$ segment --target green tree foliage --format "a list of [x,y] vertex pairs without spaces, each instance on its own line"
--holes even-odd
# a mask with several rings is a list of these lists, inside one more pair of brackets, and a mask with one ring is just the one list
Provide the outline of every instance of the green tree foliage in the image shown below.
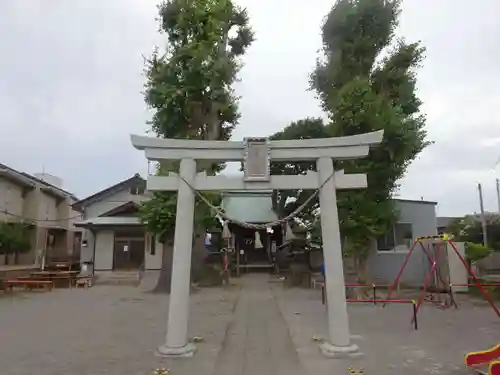
[[[232,0],[169,0],[158,6],[160,30],[167,38],[166,52],[162,53],[157,49],[147,61],[146,70],[145,101],[154,112],[150,125],[153,133],[160,138],[219,140],[228,140],[239,119],[237,98],[231,86],[235,81],[241,66],[240,58],[253,40],[253,34],[248,24],[248,17],[246,11],[233,4]],[[150,231],[165,239],[173,234],[176,212],[176,193],[158,193],[141,207],[141,216]],[[196,222],[201,226],[206,222],[209,211],[204,203],[197,201]],[[178,170],[178,163],[164,163],[158,167],[158,175]],[[220,170],[224,165],[200,165],[208,173],[214,173]],[[209,197],[217,205],[219,197],[216,193]]]
[[[397,214],[390,198],[398,188],[397,181],[404,176],[407,168],[419,153],[427,146],[424,115],[420,113],[421,102],[416,95],[416,79],[415,70],[423,60],[424,48],[417,43],[407,43],[403,40],[396,40],[394,34],[400,12],[400,0],[339,0],[332,8],[322,27],[323,50],[311,78],[311,88],[315,90],[329,119],[323,131],[328,136],[347,136],[380,130],[384,129],[384,138],[381,145],[370,153],[369,157],[361,160],[337,162],[336,169],[345,169],[346,173],[368,173],[368,190],[339,192],[338,200],[341,231],[346,240],[344,249],[352,256],[358,268],[358,276],[362,282],[366,277],[364,269],[371,241],[386,231],[396,220]],[[309,127],[302,122],[301,132],[294,123],[275,137],[308,138]],[[324,134],[322,129],[316,129],[315,134]],[[314,226],[319,229],[319,221]]]
[[[307,118],[292,123],[281,131],[274,134],[269,138],[273,140],[310,139],[328,137],[327,129],[324,125],[323,120],[319,118]],[[273,208],[280,218],[287,216],[308,199],[313,192],[305,190],[298,191],[296,190],[283,190],[281,191],[274,191],[272,196]],[[316,170],[316,166],[314,162],[289,163],[287,162],[273,162],[271,165],[271,174],[276,175],[299,175],[307,173],[310,170]],[[311,221],[313,212],[317,205],[317,200],[309,208],[298,215],[306,221]],[[290,200],[287,198],[295,198]]]
[[6,255],[5,260],[6,265],[8,261],[8,258],[12,253],[15,257],[15,263],[17,263],[18,254],[28,252],[31,246],[30,242],[29,235],[28,227],[21,223],[0,223],[0,254]]
[[488,247],[487,247],[480,243],[467,242],[466,251],[466,256],[469,261],[474,261],[474,262],[482,259],[486,257],[490,254],[492,250]]
[[[453,234],[456,240],[459,241],[475,243],[483,243],[483,230],[481,221],[479,215],[467,215],[462,218],[458,218],[454,220],[448,225],[447,232]],[[495,251],[500,251],[500,215],[496,214],[486,214],[486,227],[487,231],[488,247],[491,247]]]

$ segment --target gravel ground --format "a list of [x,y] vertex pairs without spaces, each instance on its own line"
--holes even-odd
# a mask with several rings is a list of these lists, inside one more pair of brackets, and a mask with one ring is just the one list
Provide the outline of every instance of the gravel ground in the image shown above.
[[154,356],[155,348],[164,341],[168,307],[168,297],[164,295],[155,295],[143,292],[138,288],[122,286],[96,286],[90,289],[56,290],[49,293],[27,293],[17,297],[0,298],[0,374],[5,375],[27,375],[32,374],[55,375],[94,375],[152,374],[155,368],[163,366],[172,369],[171,374],[210,374],[232,315],[238,290],[207,289],[193,294],[191,299],[190,336],[203,336],[206,342],[199,345],[195,360],[181,360],[171,363]]
[[274,291],[302,363],[309,374],[321,375],[347,373],[346,367],[364,368],[366,374],[386,375],[437,374],[469,374],[464,365],[464,356],[467,352],[486,349],[500,342],[500,321],[489,305],[464,300],[460,301],[458,310],[452,309],[443,310],[425,304],[418,314],[419,330],[413,330],[411,324],[412,310],[411,305],[392,304],[386,307],[356,304],[350,304],[348,309],[353,340],[365,355],[361,360],[351,361],[328,360],[321,357],[316,344],[311,340],[314,335],[324,336],[327,331],[325,308],[321,303],[320,291],[287,289],[275,286]]
[[468,351],[486,348],[500,342],[500,321],[487,306],[461,302],[460,310],[442,310],[425,306],[419,317],[420,330],[412,331],[410,306],[394,305],[386,308],[356,305],[349,306],[350,324],[354,339],[366,356],[356,362],[327,359],[321,356],[317,343],[312,340],[313,335],[325,336],[326,328],[325,308],[321,303],[319,290],[283,289],[280,284],[270,283],[267,275],[255,275],[241,279],[240,286],[227,289],[204,289],[193,294],[191,300],[190,335],[202,336],[205,340],[198,345],[198,353],[191,359],[165,360],[154,356],[155,348],[164,341],[168,296],[145,293],[139,288],[120,286],[96,286],[87,290],[55,290],[49,293],[26,293],[0,298],[0,374],[5,375],[41,374],[46,375],[151,374],[156,367],[166,366],[175,375],[224,375],[311,374],[318,375],[347,374],[347,367],[364,368],[366,374],[456,374],[464,374],[463,355]]

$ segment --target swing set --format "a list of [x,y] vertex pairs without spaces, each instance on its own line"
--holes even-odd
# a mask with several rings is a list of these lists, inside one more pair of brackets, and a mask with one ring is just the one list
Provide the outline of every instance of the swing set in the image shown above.
[[[420,237],[415,240],[398,272],[394,282],[390,285],[386,299],[390,300],[393,293],[399,286],[401,277],[407,265],[412,254],[417,248],[421,248],[431,268],[425,280],[420,294],[416,303],[415,314],[418,312],[424,301],[429,301],[441,308],[458,307],[453,294],[453,287],[477,287],[488,302],[497,316],[500,317],[500,312],[485,287],[489,287],[500,286],[500,283],[482,284],[478,279],[454,243],[447,234],[436,236],[428,236]],[[452,284],[450,281],[450,272],[448,258],[450,249],[454,252],[467,272],[470,279],[472,279],[473,283],[459,284]],[[442,297],[447,294],[447,299]]]

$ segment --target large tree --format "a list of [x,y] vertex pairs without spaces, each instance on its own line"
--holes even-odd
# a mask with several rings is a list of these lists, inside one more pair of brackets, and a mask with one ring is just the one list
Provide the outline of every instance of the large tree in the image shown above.
[[[381,235],[393,225],[398,215],[390,199],[398,187],[397,181],[403,177],[408,166],[429,143],[426,139],[425,118],[420,111],[421,102],[416,95],[416,79],[415,70],[423,60],[424,48],[418,43],[407,43],[403,40],[394,38],[400,12],[400,0],[339,0],[333,7],[322,25],[322,54],[311,77],[311,88],[315,90],[329,119],[325,127],[326,136],[347,136],[384,129],[384,138],[382,144],[370,153],[370,157],[360,160],[336,162],[336,169],[345,169],[347,173],[368,173],[368,189],[342,192],[338,196],[339,213],[342,235],[345,240],[344,249],[354,260],[360,283],[366,280],[366,260],[375,237]],[[301,132],[294,125],[285,129],[281,134],[290,134],[295,138],[302,138],[310,134],[310,125],[303,124]],[[308,209],[317,207],[317,202]]]
[[398,186],[397,181],[403,177],[408,166],[426,146],[425,118],[420,112],[421,103],[416,94],[416,79],[415,70],[423,59],[424,49],[419,43],[410,43],[394,38],[400,12],[400,0],[340,0],[332,9],[322,27],[323,49],[324,54],[311,77],[311,85],[317,92],[323,107],[331,119],[330,130],[332,136],[346,136],[384,129],[384,138],[382,144],[370,153],[370,157],[365,159],[338,163],[338,167],[350,172],[366,172],[368,177],[368,189],[339,193],[339,209],[346,250],[352,257],[356,266],[360,283],[366,281],[366,261],[374,237],[381,235],[393,225],[397,216],[391,198]]
[[[308,139],[328,137],[327,129],[324,124],[322,118],[307,118],[292,123],[286,127],[281,131],[274,134],[269,138],[272,140]],[[301,205],[305,203],[312,193],[311,191],[303,190],[282,190],[280,191],[274,190],[272,197],[273,210],[277,213],[280,218],[284,218],[293,212]],[[314,162],[309,162],[305,161],[300,163],[280,162],[273,162],[271,165],[271,174],[294,175],[304,174],[311,170],[315,170],[316,167]],[[309,223],[313,218],[313,212],[317,205],[317,200],[304,210],[298,213],[297,216]]]
[[[160,31],[166,36],[167,44],[164,54],[158,48],[147,61],[146,71],[145,100],[154,113],[150,123],[152,132],[160,138],[228,140],[239,119],[237,99],[231,86],[235,81],[241,66],[240,58],[253,40],[253,34],[248,24],[248,17],[245,10],[233,4],[232,0],[170,0],[164,2],[158,7],[159,13]],[[172,239],[175,225],[176,207],[176,193],[155,193],[153,197],[141,207],[141,216],[149,231],[155,234],[164,242]],[[162,272],[155,291],[166,292],[170,291],[171,253],[164,246]],[[197,201],[195,215],[198,226],[205,225],[210,216],[210,212],[204,203]],[[162,174],[178,170],[178,163],[162,163],[158,168],[157,173]],[[198,167],[212,174],[222,169],[224,165],[212,164],[205,164]],[[211,198],[216,203],[218,196],[213,194]]]

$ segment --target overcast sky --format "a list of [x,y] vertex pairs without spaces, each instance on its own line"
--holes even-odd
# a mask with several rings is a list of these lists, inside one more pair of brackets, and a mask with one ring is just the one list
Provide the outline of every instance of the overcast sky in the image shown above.
[[[65,188],[83,197],[147,169],[143,154],[131,147],[129,133],[143,133],[147,128],[145,122],[150,116],[144,104],[141,92],[144,81],[142,55],[149,55],[154,46],[163,44],[156,21],[156,0],[0,0],[0,162],[29,173],[44,171],[63,178]],[[427,48],[426,64],[419,72],[419,91],[428,119],[428,132],[435,145],[425,150],[413,164],[402,182],[401,198],[437,200],[439,215],[456,215],[478,211],[476,183],[483,182],[486,210],[496,210],[494,166],[500,154],[500,0],[405,0],[398,34],[412,41],[421,40]],[[296,0],[239,0],[238,3],[248,8],[257,39],[245,57],[245,65],[237,89],[241,97],[242,121],[235,134],[235,140],[247,136],[265,136],[279,130],[291,121],[306,117],[322,115],[313,93],[308,91],[308,74],[312,70],[320,43],[320,24],[335,1],[331,0],[300,1]]]

